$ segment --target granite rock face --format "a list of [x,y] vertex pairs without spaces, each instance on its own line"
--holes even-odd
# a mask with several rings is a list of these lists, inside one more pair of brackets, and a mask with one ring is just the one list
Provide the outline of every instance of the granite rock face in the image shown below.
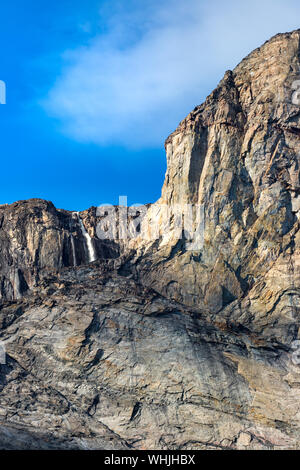
[[[196,107],[166,141],[168,168],[160,200],[137,213],[127,213],[128,238],[121,236],[118,224],[114,225],[107,212],[92,208],[79,214],[56,209],[51,203],[40,200],[23,201],[0,208],[0,339],[6,350],[6,362],[0,370],[0,448],[209,449],[299,449],[300,429],[300,342],[300,237],[299,233],[300,197],[299,163],[300,153],[300,100],[297,95],[300,76],[300,30],[276,36],[248,56],[232,71],[227,71],[222,81],[202,105]],[[193,218],[189,231],[178,229],[176,213],[190,210],[201,215],[201,225]],[[114,239],[99,238],[99,223]],[[96,259],[91,263],[89,241]],[[120,216],[124,208],[112,209]]]
[[[251,292],[256,292],[267,274],[265,293],[271,288],[283,292],[297,281],[297,242],[299,202],[300,107],[293,103],[293,85],[299,76],[299,31],[290,34],[278,35],[243,60],[233,72],[228,71],[216,90],[181,123],[177,129],[166,141],[168,168],[161,198],[151,209],[150,217],[159,218],[161,204],[174,205],[196,204],[204,206],[204,242],[196,257],[188,250],[186,241],[178,243],[178,232],[163,231],[154,253],[149,250],[149,258],[154,258],[148,277],[152,276],[155,287],[166,295],[169,284],[177,299],[192,305],[198,305],[214,314],[222,311],[229,301],[245,298]],[[157,276],[156,258],[164,272],[162,276]],[[295,265],[290,266],[292,252]],[[274,286],[279,275],[280,286]],[[169,251],[173,254],[168,263]],[[286,275],[279,274],[283,269]]]

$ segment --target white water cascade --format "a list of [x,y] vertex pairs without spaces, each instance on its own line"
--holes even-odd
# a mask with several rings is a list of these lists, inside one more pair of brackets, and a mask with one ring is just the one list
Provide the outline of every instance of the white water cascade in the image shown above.
[[96,254],[96,253],[92,240],[83,223],[80,217],[79,212],[76,212],[77,217],[79,222],[82,234],[85,237],[86,241],[87,249],[89,258],[89,262],[92,262],[96,260],[97,259]]
[[74,239],[73,235],[71,235],[71,244],[72,248],[73,262],[73,266],[75,267],[77,266],[77,262],[76,253]]

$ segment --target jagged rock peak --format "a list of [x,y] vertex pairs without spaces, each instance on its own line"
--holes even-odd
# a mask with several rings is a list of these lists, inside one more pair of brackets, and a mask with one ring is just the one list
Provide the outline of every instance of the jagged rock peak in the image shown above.
[[[212,164],[209,155],[215,146],[218,154],[221,146],[228,149],[233,153],[238,152],[234,160],[234,165],[248,154],[257,143],[253,138],[257,130],[261,129],[260,136],[267,138],[271,130],[277,135],[283,132],[300,132],[297,127],[299,123],[299,104],[295,105],[292,100],[295,89],[295,82],[300,79],[299,48],[300,29],[289,33],[276,35],[262,46],[252,52],[232,71],[227,71],[217,88],[211,93],[203,104],[197,107],[180,123],[178,127],[167,139],[165,144],[167,154],[168,168],[161,198],[168,203],[177,202],[184,202],[197,199],[202,197],[201,186],[201,174],[205,162],[205,170],[209,170]],[[230,162],[226,161],[226,155],[221,154],[218,158],[218,165],[230,167]],[[258,178],[261,172],[256,168]]]
[[[165,146],[171,141],[172,137],[184,129],[188,129],[196,119],[199,114],[222,94],[222,90],[227,87],[235,87],[235,81],[241,88],[241,82],[245,82],[245,85],[253,84],[257,83],[256,89],[260,95],[267,86],[273,83],[266,78],[271,76],[270,71],[275,72],[278,77],[281,66],[284,64],[289,72],[288,79],[286,84],[288,88],[288,96],[290,96],[290,82],[294,79],[299,78],[300,69],[299,66],[299,57],[300,51],[299,47],[300,37],[300,29],[290,32],[277,34],[267,41],[261,46],[254,50],[239,63],[233,71],[227,70],[224,75],[217,88],[209,95],[204,103],[195,107],[193,111],[185,118],[181,122],[178,127],[166,140]],[[258,83],[257,76],[261,77]],[[259,86],[263,83],[263,87]],[[201,117],[197,118],[201,121]]]

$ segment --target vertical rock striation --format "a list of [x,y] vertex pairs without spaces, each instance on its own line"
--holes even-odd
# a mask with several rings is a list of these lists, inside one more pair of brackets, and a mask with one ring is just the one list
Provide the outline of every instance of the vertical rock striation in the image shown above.
[[[249,55],[232,71],[227,71],[222,81],[202,105],[196,107],[181,123],[166,141],[168,167],[160,201],[151,207],[149,217],[156,221],[160,216],[160,205],[165,204],[169,206],[196,204],[204,208],[204,241],[196,250],[190,250],[188,240],[179,240],[177,231],[162,232],[154,251],[147,248],[146,255],[141,260],[141,277],[162,293],[192,306],[197,306],[213,315],[220,315],[224,308],[233,303],[252,309],[253,303],[253,322],[259,322],[260,314],[264,317],[266,308],[273,310],[274,320],[279,314],[275,313],[278,297],[289,305],[290,294],[284,294],[290,289],[299,289],[299,265],[298,261],[299,243],[298,229],[300,209],[299,179],[300,135],[300,105],[293,103],[294,83],[300,77],[299,48],[299,30],[291,33],[277,35]],[[161,275],[157,276],[157,269],[161,271]],[[298,318],[297,308],[294,315]]]

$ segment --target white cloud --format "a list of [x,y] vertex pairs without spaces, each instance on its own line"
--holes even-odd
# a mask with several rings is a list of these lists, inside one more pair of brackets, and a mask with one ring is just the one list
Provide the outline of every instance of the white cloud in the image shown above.
[[139,3],[129,1],[127,11],[115,9],[108,14],[102,14],[102,24],[105,16],[106,28],[90,41],[89,45],[64,53],[64,68],[43,103],[47,112],[60,120],[62,132],[77,140],[106,145],[114,144],[135,147],[160,146],[167,135],[177,126],[178,122],[212,90],[227,69],[232,68],[248,53],[274,34],[297,28],[300,6],[296,0],[230,0],[226,2],[217,0],[178,0],[144,1]]

